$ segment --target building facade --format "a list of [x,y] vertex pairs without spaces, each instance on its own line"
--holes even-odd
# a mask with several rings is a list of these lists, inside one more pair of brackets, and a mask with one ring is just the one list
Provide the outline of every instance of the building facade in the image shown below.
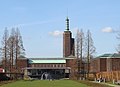
[[112,54],[104,54],[100,56],[98,56],[98,57],[93,59],[91,62],[91,72],[92,72],[96,73],[96,77],[97,79],[102,78],[103,78],[107,81],[114,81],[112,80],[116,81],[120,80],[120,66],[119,68],[120,64],[120,53],[114,53]]
[[75,51],[74,38],[72,38],[72,34],[70,30],[69,29],[69,19],[67,17],[66,22],[66,26],[67,24],[66,29],[63,34],[63,57],[67,57],[71,55],[75,56]]
[[105,72],[116,71],[120,71],[120,66],[119,68],[120,64],[120,54],[119,53],[115,53],[113,54],[104,54],[100,56],[98,56],[98,57],[93,59],[91,62],[91,71],[94,72],[98,73],[99,72]]
[[17,63],[18,69],[24,72],[24,76],[27,77],[42,79],[53,79],[70,78],[74,78],[75,76],[75,72],[77,68],[76,67],[77,61],[75,57],[75,51],[74,42],[74,38],[72,38],[72,33],[69,29],[69,20],[67,17],[66,22],[66,28],[63,34],[63,58],[23,58],[23,59],[21,58],[17,60]]

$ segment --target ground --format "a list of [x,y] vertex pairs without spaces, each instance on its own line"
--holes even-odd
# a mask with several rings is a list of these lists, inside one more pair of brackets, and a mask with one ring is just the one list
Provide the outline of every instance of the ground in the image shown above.
[[40,81],[42,80],[36,80],[32,81],[18,81],[11,83],[0,86],[3,87],[89,87],[84,84],[79,83],[75,81],[67,80],[56,80],[52,81],[44,80]]
[[1,86],[0,87],[108,87],[110,86],[106,86],[95,84],[92,83],[92,84],[85,81],[86,83],[81,82],[77,81],[69,80],[55,80],[51,81],[47,80],[40,80],[26,81],[23,80],[14,82],[6,84],[5,84]]

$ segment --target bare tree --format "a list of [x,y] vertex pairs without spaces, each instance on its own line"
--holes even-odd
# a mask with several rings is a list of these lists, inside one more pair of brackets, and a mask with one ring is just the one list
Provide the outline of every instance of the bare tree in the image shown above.
[[76,41],[76,51],[77,61],[78,65],[77,63],[78,67],[78,79],[81,77],[83,77],[82,73],[83,71],[83,60],[82,62],[83,55],[84,41],[84,34],[81,28],[81,31],[77,30]]
[[2,43],[1,53],[3,61],[1,62],[3,62],[3,66],[5,70],[5,74],[7,71],[7,67],[8,55],[7,57],[8,53],[8,47],[7,43],[9,35],[8,32],[7,28],[6,27],[4,33]]
[[10,64],[10,73],[12,68],[13,69],[15,64],[14,60],[15,62],[15,30],[16,29],[12,28],[11,35],[9,36],[8,43],[9,51],[10,55],[9,53],[10,57],[10,62],[9,60]]
[[89,77],[90,67],[90,59],[93,53],[95,52],[96,48],[94,46],[93,40],[91,34],[92,33],[88,30],[87,32],[85,45],[86,47],[85,46],[87,57],[86,56],[87,60],[87,74],[88,72],[87,77]]
[[15,51],[16,57],[15,58],[16,62],[15,60],[16,68],[17,70],[17,59],[21,57],[19,56],[24,56],[25,54],[25,50],[23,44],[22,37],[18,28],[16,29],[15,38]]
[[[3,56],[5,63],[5,67],[4,67],[6,71],[6,68],[8,68],[10,73],[12,70],[13,72],[13,68],[16,72],[17,68],[17,59],[21,57],[19,56],[24,56],[25,55],[25,51],[23,46],[22,35],[21,37],[20,32],[18,28],[14,29],[16,28],[12,28],[12,30],[10,36],[8,36],[8,32],[5,28],[5,33],[4,34],[2,43],[3,45],[1,49],[1,54],[5,56]],[[7,60],[9,65],[8,67],[7,65]],[[16,71],[15,69],[16,67]]]
[[[120,44],[118,44],[117,49],[116,49],[119,54],[120,52]],[[119,30],[117,37],[118,40],[120,40],[120,32]]]

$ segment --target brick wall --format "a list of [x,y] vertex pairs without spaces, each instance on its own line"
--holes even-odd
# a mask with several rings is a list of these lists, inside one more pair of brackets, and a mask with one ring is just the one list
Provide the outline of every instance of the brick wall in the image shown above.
[[107,64],[106,66],[107,62],[106,64],[106,58],[96,58],[92,60],[90,66],[90,71],[93,72],[100,72],[107,71]]
[[17,60],[17,64],[18,70],[20,70],[21,72],[22,68],[28,67],[28,59],[19,59]]
[[77,73],[77,59],[66,59],[66,67],[70,67],[71,69],[70,74],[70,78],[73,79],[77,79],[77,75],[76,77]]
[[64,31],[63,36],[63,57],[67,57],[71,55],[71,32],[69,31]]
[[100,71],[98,72],[102,72],[107,71],[107,67],[106,64],[107,64],[106,61],[107,63],[106,58],[100,58]]
[[100,68],[100,59],[96,58],[94,59],[92,59],[90,65],[90,72],[99,72],[100,70],[99,66]]
[[111,66],[112,65],[112,66],[111,69],[112,67],[112,71],[120,71],[120,58],[111,58],[112,62]]

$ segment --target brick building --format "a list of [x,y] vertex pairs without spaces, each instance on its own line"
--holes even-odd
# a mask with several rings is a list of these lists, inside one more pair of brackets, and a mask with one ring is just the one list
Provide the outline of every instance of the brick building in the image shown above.
[[91,66],[90,69],[91,67],[91,72],[97,73],[95,74],[95,78],[99,79],[100,78],[105,78],[106,81],[114,81],[112,80],[116,81],[120,80],[120,66],[119,68],[120,64],[120,54],[119,53],[116,53],[112,54],[104,54],[100,56],[98,56],[98,57],[93,59],[91,62]]
[[66,29],[63,34],[63,57],[67,57],[71,55],[75,56],[75,49],[74,42],[74,38],[72,38],[72,34],[70,30],[69,29],[69,19],[67,17],[66,21],[66,25],[67,25]]
[[119,68],[120,64],[120,54],[119,53],[115,53],[113,54],[106,54],[99,56],[98,57],[93,59],[91,62],[91,72],[105,72],[116,71],[120,71],[120,66]]
[[75,51],[74,42],[74,38],[72,38],[72,34],[70,30],[69,29],[69,20],[67,17],[66,21],[66,25],[67,25],[65,30],[63,34],[63,58],[21,58],[17,60],[17,65],[19,70],[22,71],[24,70],[24,75],[28,77],[28,76],[33,78],[46,79],[50,78],[54,79],[67,78],[73,78],[75,77],[76,69],[77,69],[76,67],[77,61],[75,57]]

